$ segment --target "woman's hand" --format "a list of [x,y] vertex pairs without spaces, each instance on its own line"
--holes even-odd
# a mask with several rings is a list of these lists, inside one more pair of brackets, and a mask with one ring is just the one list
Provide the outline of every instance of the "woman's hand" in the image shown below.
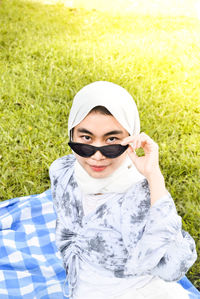
[[[160,172],[159,163],[159,159],[158,146],[149,136],[144,133],[140,133],[142,134],[126,137],[121,144],[124,145],[129,144],[129,147],[127,151],[129,155],[129,156],[140,173],[144,175],[147,179],[154,173],[156,173]],[[140,148],[144,149],[143,150],[145,155],[139,158],[135,152],[135,150]]]
[[[142,134],[127,137],[123,140],[121,144],[124,145],[129,144],[129,148],[127,150],[129,156],[140,173],[144,175],[148,181],[150,189],[151,195],[151,204],[155,203],[158,199],[167,194],[165,187],[164,179],[159,166],[159,155],[158,146],[149,136],[144,133],[140,133]],[[144,150],[144,156],[138,157],[134,150],[141,148]]]

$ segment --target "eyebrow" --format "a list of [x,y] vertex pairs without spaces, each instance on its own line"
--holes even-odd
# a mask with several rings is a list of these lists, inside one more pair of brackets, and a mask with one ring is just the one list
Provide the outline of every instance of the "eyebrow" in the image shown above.
[[114,135],[118,135],[123,134],[123,131],[119,130],[115,130],[108,132],[105,134],[103,135],[105,136]]
[[[108,132],[105,134],[103,135],[106,137],[112,135],[118,135],[123,133],[123,131],[119,130],[113,130],[109,132]],[[76,130],[80,133],[83,133],[88,134],[94,136],[94,134],[88,130],[84,128],[79,128]]]

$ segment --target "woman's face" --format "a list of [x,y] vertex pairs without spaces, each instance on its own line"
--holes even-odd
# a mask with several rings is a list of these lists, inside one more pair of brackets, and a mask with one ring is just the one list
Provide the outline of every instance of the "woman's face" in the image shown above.
[[[73,141],[76,142],[88,144],[95,146],[102,146],[121,143],[122,140],[129,135],[128,133],[112,115],[105,115],[99,112],[91,112],[74,128],[73,133]],[[91,177],[96,178],[104,178],[108,176],[114,172],[122,163],[127,155],[126,151],[120,156],[116,158],[112,159],[106,157],[102,155],[100,151],[97,151],[93,156],[86,158],[80,156],[74,153],[78,161]]]

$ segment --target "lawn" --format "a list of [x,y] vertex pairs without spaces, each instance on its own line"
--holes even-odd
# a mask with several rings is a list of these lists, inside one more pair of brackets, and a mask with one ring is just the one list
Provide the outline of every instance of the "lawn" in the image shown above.
[[[81,9],[70,9],[60,5],[53,6],[21,1],[4,0],[0,2],[0,165],[1,172],[0,181],[0,200],[42,192],[50,187],[48,172],[49,165],[58,157],[68,154],[67,118],[73,97],[82,86],[97,80],[107,80],[122,85],[131,93],[137,104],[140,114],[142,131],[147,132],[160,146],[160,163],[168,188],[174,199],[179,213],[183,218],[183,226],[195,239],[198,251],[200,253],[200,189],[199,185],[200,165],[199,160],[200,144],[199,140],[200,128],[200,20],[190,17],[157,17],[132,14],[124,16],[117,15],[111,16],[108,12],[88,11]],[[187,274],[196,287],[200,288],[200,279],[199,275],[200,263],[199,259]]]

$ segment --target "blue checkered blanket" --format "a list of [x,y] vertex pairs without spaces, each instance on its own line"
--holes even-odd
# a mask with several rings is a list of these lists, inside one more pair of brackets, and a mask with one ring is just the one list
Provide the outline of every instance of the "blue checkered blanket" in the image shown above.
[[[17,299],[21,298],[28,299],[66,299],[63,294],[63,287],[66,276],[60,255],[57,250],[55,244],[55,221],[56,217],[52,202],[51,191],[49,190],[41,194],[12,199],[0,203],[0,298],[7,299]],[[195,299],[200,298],[200,293],[185,276],[179,283],[190,292],[190,298]]]

